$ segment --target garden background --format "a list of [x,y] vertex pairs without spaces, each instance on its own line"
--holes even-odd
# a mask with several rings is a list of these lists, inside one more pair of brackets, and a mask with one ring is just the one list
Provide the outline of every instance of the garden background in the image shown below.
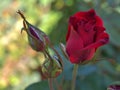
[[[0,90],[23,90],[31,84],[35,83],[39,85],[39,87],[35,87],[35,88],[39,88],[39,90],[50,90],[46,88],[48,87],[46,80],[45,82],[41,82],[41,78],[39,70],[39,64],[43,59],[43,55],[42,53],[38,53],[32,50],[30,46],[28,44],[27,35],[24,31],[21,35],[20,31],[23,26],[21,17],[15,12],[21,9],[29,22],[38,27],[48,35],[57,50],[60,52],[64,62],[64,68],[63,72],[57,79],[58,83],[63,89],[64,90],[70,90],[72,75],[73,66],[63,55],[59,47],[59,43],[61,42],[65,44],[65,39],[67,30],[68,22],[69,17],[75,13],[79,11],[84,11],[88,10],[92,8],[96,10],[97,14],[103,19],[106,30],[109,33],[110,37],[110,41],[108,45],[103,46],[98,50],[97,51],[95,57],[93,58],[101,61],[91,64],[83,65],[79,66],[79,68],[77,78],[76,90],[106,90],[108,86],[112,83],[120,80],[120,0],[0,0],[0,56]],[[32,86],[28,88],[34,88],[35,84]]]

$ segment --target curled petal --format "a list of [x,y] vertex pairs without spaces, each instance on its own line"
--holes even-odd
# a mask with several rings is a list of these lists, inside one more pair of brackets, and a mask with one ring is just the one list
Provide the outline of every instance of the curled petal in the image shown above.
[[87,49],[96,48],[96,49],[101,46],[108,43],[109,41],[109,35],[107,33],[103,32],[99,38],[95,43],[93,43],[90,45],[84,48],[83,49],[83,50]]

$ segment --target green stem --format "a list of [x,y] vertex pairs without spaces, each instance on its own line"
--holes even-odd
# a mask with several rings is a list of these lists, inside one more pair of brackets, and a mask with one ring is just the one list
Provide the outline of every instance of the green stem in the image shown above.
[[57,90],[63,90],[61,86],[55,78],[54,81],[54,82],[56,85]]
[[54,90],[53,87],[53,79],[52,78],[48,78],[49,88],[50,90]]
[[74,66],[72,79],[72,85],[70,86],[72,86],[71,90],[75,90],[76,80],[77,75],[77,71],[79,66],[80,65],[76,64]]

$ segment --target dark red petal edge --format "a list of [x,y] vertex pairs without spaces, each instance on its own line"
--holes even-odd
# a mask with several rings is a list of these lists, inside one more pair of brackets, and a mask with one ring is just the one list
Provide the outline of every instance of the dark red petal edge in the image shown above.
[[82,50],[94,48],[96,49],[101,46],[107,44],[109,41],[109,35],[108,34],[104,32],[102,35],[102,37],[94,43],[82,49]]

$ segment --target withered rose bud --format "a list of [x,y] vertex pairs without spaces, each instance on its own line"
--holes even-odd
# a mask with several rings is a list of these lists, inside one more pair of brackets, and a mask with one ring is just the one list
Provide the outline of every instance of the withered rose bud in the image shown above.
[[63,69],[62,63],[60,61],[57,56],[53,56],[51,60],[46,59],[43,63],[41,67],[41,70],[44,77],[49,78],[54,78],[58,76],[62,73]]
[[33,25],[28,22],[25,18],[23,14],[19,11],[18,12],[21,16],[23,19],[23,24],[24,28],[21,30],[25,30],[26,31],[28,35],[28,39],[29,43],[33,50],[34,49],[36,51],[44,51],[46,47],[47,47],[49,43],[49,39],[47,35],[42,31]]

